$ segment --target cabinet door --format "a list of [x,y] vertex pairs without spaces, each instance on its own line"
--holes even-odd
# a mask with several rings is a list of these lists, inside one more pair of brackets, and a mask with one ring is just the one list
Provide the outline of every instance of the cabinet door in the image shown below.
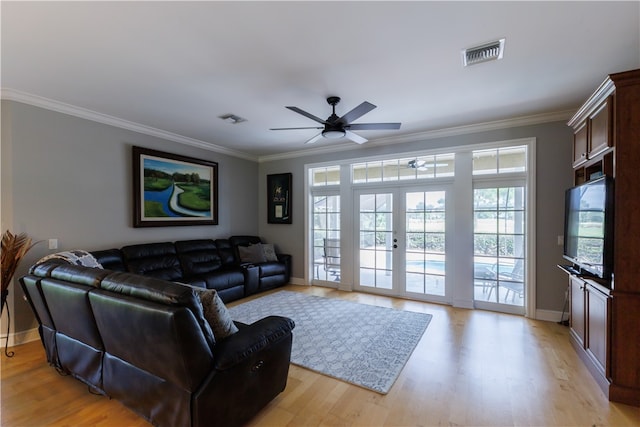
[[613,142],[612,133],[612,124],[611,115],[612,111],[611,106],[611,98],[607,98],[595,111],[590,117],[589,124],[590,122],[588,156],[591,158],[611,146]]
[[597,363],[602,372],[605,373],[608,359],[608,328],[609,298],[596,289],[587,285],[586,301],[588,325],[587,331],[586,350]]
[[588,138],[588,127],[586,121],[581,127],[576,130],[574,134],[573,148],[574,150],[574,158],[573,167],[577,166],[583,163],[587,160]]
[[570,327],[572,336],[584,347],[585,333],[585,286],[583,281],[575,277],[571,276],[570,281]]

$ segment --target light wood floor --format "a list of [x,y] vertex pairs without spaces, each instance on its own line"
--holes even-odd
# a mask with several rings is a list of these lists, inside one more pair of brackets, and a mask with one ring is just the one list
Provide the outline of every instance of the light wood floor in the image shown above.
[[[483,311],[456,309],[445,306],[315,287],[287,286],[289,290],[432,314],[432,322],[388,395],[382,395],[291,365],[287,388],[252,421],[250,426],[507,426],[640,426],[640,408],[608,402],[569,344],[568,328],[557,324]],[[143,420],[116,401],[89,393],[83,384],[71,377],[62,377],[46,364],[40,341],[14,347],[15,357],[11,359],[1,356],[1,426],[149,426]]]

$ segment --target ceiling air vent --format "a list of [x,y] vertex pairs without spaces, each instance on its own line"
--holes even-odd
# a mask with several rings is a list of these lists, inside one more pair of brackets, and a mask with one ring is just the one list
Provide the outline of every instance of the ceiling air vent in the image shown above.
[[241,123],[247,121],[247,119],[241,117],[234,114],[223,114],[225,115],[218,116],[218,117],[226,122],[233,124],[236,124]]
[[502,59],[503,57],[505,38],[499,40],[463,50],[462,52],[463,60],[463,66],[468,66],[483,62],[494,60]]

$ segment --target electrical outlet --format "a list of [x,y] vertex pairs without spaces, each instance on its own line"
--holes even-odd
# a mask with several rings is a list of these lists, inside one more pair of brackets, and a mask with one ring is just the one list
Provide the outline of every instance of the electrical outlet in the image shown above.
[[563,246],[564,244],[564,236],[562,235],[558,235],[557,238],[557,242],[558,246]]
[[57,249],[58,247],[58,239],[53,238],[48,240],[48,248],[51,249]]

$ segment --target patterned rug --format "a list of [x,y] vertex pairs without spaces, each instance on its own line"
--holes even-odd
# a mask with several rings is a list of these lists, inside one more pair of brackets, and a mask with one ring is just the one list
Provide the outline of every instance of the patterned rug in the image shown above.
[[250,323],[270,315],[280,315],[293,319],[296,325],[293,334],[292,363],[318,372],[384,394],[388,393],[430,322],[432,315],[405,311],[304,294],[290,291],[281,291],[229,308],[233,319],[245,323]]

